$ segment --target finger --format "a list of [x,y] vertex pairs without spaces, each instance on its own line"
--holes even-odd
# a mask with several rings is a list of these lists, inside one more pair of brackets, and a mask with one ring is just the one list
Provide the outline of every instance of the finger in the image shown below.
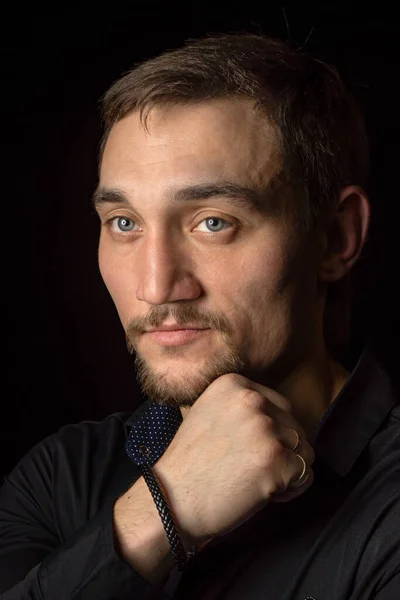
[[[274,431],[277,438],[288,451],[292,452],[294,457],[297,455],[302,457],[306,461],[307,467],[310,467],[313,463],[315,459],[315,454],[313,448],[306,438],[301,435],[297,430],[283,426],[280,423],[276,422],[274,427]],[[292,464],[296,467],[296,463],[294,461]],[[294,452],[295,448],[297,452]]]
[[295,436],[295,441],[293,446],[291,450],[294,453],[300,453],[302,448],[302,441],[300,436],[298,432],[294,429],[289,428],[289,430],[291,433],[292,431]]
[[280,488],[278,495],[289,492],[299,493],[299,489],[303,492],[310,476],[311,470],[310,466],[302,456],[286,451],[286,460],[282,461],[280,467],[280,472],[281,480],[283,484]]
[[290,413],[292,409],[291,402],[287,398],[276,391],[272,389],[250,380],[247,380],[250,385],[251,389],[257,391],[267,398],[270,402],[283,411]]
[[250,380],[246,380],[247,386],[261,394],[267,401],[265,405],[267,414],[287,427],[295,429],[302,437],[306,438],[307,436],[305,431],[292,414],[292,406],[289,400],[284,396],[272,389],[257,383]]
[[279,438],[288,450],[294,453],[300,453],[302,448],[302,439],[296,429],[284,426],[284,427],[277,425],[277,430],[279,430]]
[[300,487],[305,484],[308,478],[309,478],[309,474],[307,471],[307,464],[305,460],[301,455],[297,455],[298,459],[300,460],[302,465],[302,469],[300,474],[296,476],[296,478],[291,480],[289,484],[288,489],[292,490]]
[[[291,433],[282,433],[282,429],[280,430],[281,434],[280,438],[286,448],[293,451],[298,442],[299,446],[296,449],[297,454],[301,452],[300,448],[306,443],[305,450],[302,454],[311,465],[314,461],[314,452],[307,440],[307,434],[303,428],[291,413],[291,403],[287,398],[274,390],[241,376],[243,386],[258,392],[265,401],[260,403],[260,409],[269,416],[273,418],[277,425],[281,425],[288,429]],[[291,445],[288,435],[291,435],[294,443]]]
[[295,418],[290,414],[270,402],[269,399],[263,397],[259,404],[260,411],[274,420],[277,428],[281,433],[283,428],[289,431],[281,435],[281,439],[285,442],[285,446],[293,452],[297,444],[296,453],[300,452],[300,448],[305,440],[307,440],[307,435],[305,431]]
[[278,493],[272,495],[271,500],[273,502],[288,502],[294,499],[302,494],[309,489],[312,485],[314,481],[314,474],[312,469],[308,469],[307,473],[308,477],[303,484],[303,485],[294,489],[288,488],[286,491]]

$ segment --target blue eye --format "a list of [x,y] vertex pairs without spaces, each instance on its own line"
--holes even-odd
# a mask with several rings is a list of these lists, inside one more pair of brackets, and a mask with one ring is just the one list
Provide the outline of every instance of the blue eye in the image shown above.
[[134,230],[136,225],[136,222],[126,217],[114,217],[112,220],[111,225],[114,230],[118,233],[123,232],[129,232]]
[[[232,227],[232,224],[225,220],[221,218],[217,217],[209,217],[200,223],[199,228],[202,231],[212,232],[214,233],[219,232],[225,229]],[[201,228],[201,226],[205,226],[206,229]]]
[[129,219],[125,217],[121,217],[117,219],[117,221],[118,227],[123,231],[128,231],[132,230],[133,226],[134,226],[134,222]]

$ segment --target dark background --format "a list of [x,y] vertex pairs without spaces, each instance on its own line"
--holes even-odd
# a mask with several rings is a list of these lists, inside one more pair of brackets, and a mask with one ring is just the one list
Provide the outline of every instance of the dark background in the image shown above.
[[398,185],[400,151],[399,22],[390,4],[380,3],[372,7],[347,2],[295,3],[264,2],[261,9],[257,2],[247,1],[240,8],[229,2],[146,2],[144,6],[131,6],[130,12],[113,3],[86,16],[66,10],[30,14],[19,8],[3,19],[1,53],[2,68],[1,117],[2,165],[2,303],[5,386],[1,394],[0,456],[6,473],[32,445],[67,422],[102,418],[111,412],[134,409],[141,401],[117,313],[99,274],[97,263],[98,220],[89,203],[96,183],[96,159],[101,130],[97,101],[114,80],[136,63],[205,33],[241,31],[261,32],[289,40],[337,66],[354,91],[364,111],[372,143],[372,169],[370,191],[373,207],[373,219],[369,242],[355,273],[356,291],[353,313],[354,347],[368,337],[398,384],[397,347],[400,332],[398,310],[398,219],[400,215]]

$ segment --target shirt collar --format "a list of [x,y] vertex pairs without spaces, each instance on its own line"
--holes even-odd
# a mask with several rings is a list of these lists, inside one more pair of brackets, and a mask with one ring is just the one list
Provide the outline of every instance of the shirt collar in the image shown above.
[[[361,453],[396,403],[396,396],[389,377],[378,361],[370,347],[366,346],[348,380],[319,423],[312,443],[318,459],[323,461],[331,470],[342,476],[348,473]],[[127,420],[126,425],[132,431],[127,430],[127,453],[135,463],[147,462],[153,464],[162,454],[168,446],[182,421],[181,413],[178,408],[159,406],[147,400]],[[147,461],[139,450],[143,444],[150,450]],[[160,423],[165,423],[161,437]]]
[[319,423],[312,443],[317,457],[321,460],[334,472],[343,477],[349,472],[360,455],[396,403],[397,398],[389,377],[368,345],[362,353],[348,380]]
[[140,413],[136,416],[126,442],[126,451],[129,457],[137,466],[144,465],[153,465],[162,456],[174,437],[182,421],[182,416],[179,408],[155,403],[147,402],[145,406],[141,407]]

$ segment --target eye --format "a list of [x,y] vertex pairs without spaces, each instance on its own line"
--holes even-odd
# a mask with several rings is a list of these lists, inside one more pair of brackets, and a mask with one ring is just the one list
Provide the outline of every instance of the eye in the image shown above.
[[126,217],[120,216],[122,217],[115,217],[110,220],[110,225],[112,230],[117,233],[128,232],[133,231],[137,229],[137,223],[133,220]]
[[216,233],[229,228],[233,227],[233,225],[224,219],[219,217],[215,217],[211,216],[204,220],[198,225],[197,229],[204,232],[209,232]]

